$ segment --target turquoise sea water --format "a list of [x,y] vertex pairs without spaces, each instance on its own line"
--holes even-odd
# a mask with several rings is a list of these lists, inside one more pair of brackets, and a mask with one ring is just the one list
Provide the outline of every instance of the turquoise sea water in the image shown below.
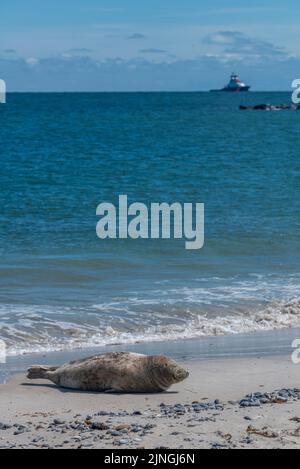
[[[13,94],[8,96],[8,104],[0,106],[0,192],[1,196],[0,229],[0,337],[7,343],[10,353],[53,350],[119,343],[255,331],[300,325],[300,249],[299,240],[300,218],[300,113],[291,111],[273,112],[239,111],[239,104],[290,103],[291,97],[288,93],[251,93],[243,95],[196,93],[92,94]],[[182,240],[99,240],[96,236],[96,206],[103,201],[117,203],[118,194],[127,194],[130,202],[204,202],[206,207],[205,246],[201,251],[186,251]]]

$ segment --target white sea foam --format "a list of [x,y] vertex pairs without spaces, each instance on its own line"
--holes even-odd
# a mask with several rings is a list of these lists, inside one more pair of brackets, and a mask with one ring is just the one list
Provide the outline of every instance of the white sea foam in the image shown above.
[[139,342],[168,341],[209,336],[216,336],[264,331],[268,331],[300,327],[300,299],[294,299],[288,302],[280,301],[274,302],[265,307],[241,312],[226,313],[225,315],[199,314],[185,310],[183,315],[173,317],[171,313],[167,315],[160,312],[149,317],[133,313],[117,320],[111,316],[102,315],[98,318],[96,314],[89,311],[89,321],[84,322],[76,320],[77,315],[73,317],[69,308],[63,311],[64,322],[58,319],[62,312],[57,310],[52,318],[49,309],[33,307],[27,310],[26,317],[16,307],[9,307],[19,319],[12,324],[3,321],[4,314],[0,315],[0,336],[6,343],[8,347],[8,355],[90,348],[118,344],[133,344]]

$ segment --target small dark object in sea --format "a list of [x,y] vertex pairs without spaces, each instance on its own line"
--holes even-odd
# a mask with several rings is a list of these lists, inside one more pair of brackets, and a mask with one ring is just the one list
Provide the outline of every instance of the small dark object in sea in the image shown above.
[[300,110],[300,106],[294,105],[287,105],[283,104],[279,105],[263,104],[258,104],[260,105],[250,106],[240,105],[240,110],[253,110],[272,111],[291,110],[295,111]]

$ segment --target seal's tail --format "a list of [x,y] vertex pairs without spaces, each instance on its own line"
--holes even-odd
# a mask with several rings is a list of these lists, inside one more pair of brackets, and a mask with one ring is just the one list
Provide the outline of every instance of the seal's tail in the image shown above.
[[28,371],[27,378],[31,380],[42,379],[46,379],[49,372],[54,372],[59,367],[40,366],[32,366]]

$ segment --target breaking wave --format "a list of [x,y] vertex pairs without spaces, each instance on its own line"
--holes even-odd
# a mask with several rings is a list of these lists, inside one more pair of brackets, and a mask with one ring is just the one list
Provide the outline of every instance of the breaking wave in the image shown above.
[[[94,305],[84,316],[85,320],[78,320],[84,315],[79,315],[69,308],[60,309],[56,311],[52,308],[30,307],[23,308],[14,306],[0,306],[0,337],[6,342],[9,355],[14,355],[91,348],[112,345],[134,344],[143,342],[166,341],[178,340],[209,336],[217,336],[294,328],[300,327],[300,299],[294,299],[287,302],[281,301],[273,302],[264,307],[228,313],[224,315],[208,313],[200,314],[187,310],[176,315],[173,310],[169,316],[161,312],[149,316],[127,311],[123,318],[119,316],[100,314],[101,309],[108,308],[103,305]],[[118,306],[110,305],[111,309],[118,310]],[[13,325],[11,321],[13,315],[14,319]],[[59,320],[63,317],[64,321]]]

